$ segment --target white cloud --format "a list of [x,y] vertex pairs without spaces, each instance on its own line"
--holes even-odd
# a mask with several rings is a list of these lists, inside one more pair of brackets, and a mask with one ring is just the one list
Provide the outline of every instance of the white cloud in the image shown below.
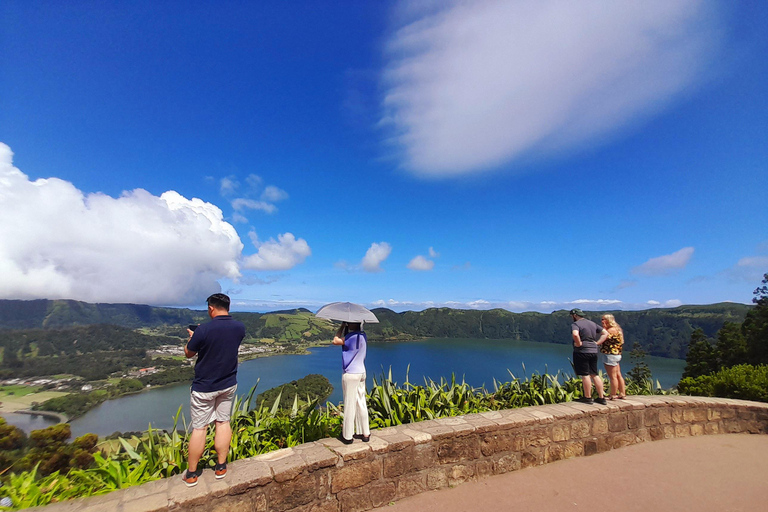
[[730,269],[726,273],[733,278],[750,283],[757,283],[761,281],[765,273],[768,273],[768,256],[752,256],[742,258]]
[[263,201],[257,201],[252,199],[242,198],[234,199],[231,204],[235,211],[239,213],[249,210],[253,210],[262,211],[269,214],[274,213],[277,209],[276,205]]
[[127,191],[116,198],[99,193],[85,194],[69,182],[55,178],[32,180],[12,165],[12,150],[0,142],[0,209],[14,219],[0,224],[0,297],[22,299],[45,298],[66,298],[94,302],[132,302],[154,304],[187,304],[201,302],[208,294],[220,291],[219,278],[240,278],[238,262],[243,246],[233,226],[225,222],[220,208],[199,199],[188,199],[173,191],[168,191],[157,197],[142,189]]
[[416,271],[429,271],[433,269],[435,264],[434,261],[429,260],[423,256],[417,255],[408,263],[407,268]]
[[435,258],[439,257],[439,253],[435,251],[433,247],[429,247],[429,252],[428,250],[429,257],[434,258]]
[[385,92],[381,125],[393,129],[392,141],[402,150],[405,167],[425,175],[453,175],[484,170],[523,158],[572,150],[601,140],[634,121],[653,114],[695,86],[707,64],[716,55],[720,39],[719,20],[713,15],[716,8],[703,0],[649,0],[641,2],[590,2],[478,0],[471,2],[453,0],[418,9],[399,9],[408,18],[404,27],[394,33],[387,46],[389,62],[383,76]]
[[661,303],[659,301],[653,300],[648,300],[647,303],[648,305],[653,306],[659,306]]
[[231,176],[220,179],[220,194],[223,196],[227,196],[235,193],[239,186],[239,183],[234,176]]
[[381,263],[387,259],[392,250],[391,245],[385,242],[380,243],[372,243],[371,247],[366,252],[366,253],[361,262],[361,267],[368,272],[382,272]]
[[261,199],[265,201],[272,202],[278,202],[284,200],[288,198],[288,194],[283,190],[275,186],[270,185],[265,188],[261,195]]
[[264,271],[288,270],[303,262],[311,254],[311,250],[307,242],[303,238],[296,239],[292,233],[286,233],[278,236],[277,241],[272,238],[264,242],[259,241],[256,234],[253,230],[249,235],[254,245],[258,249],[257,253],[243,258],[242,268]]
[[640,265],[632,269],[632,273],[651,276],[667,275],[685,268],[689,262],[694,252],[694,247],[686,247],[671,254],[652,258]]

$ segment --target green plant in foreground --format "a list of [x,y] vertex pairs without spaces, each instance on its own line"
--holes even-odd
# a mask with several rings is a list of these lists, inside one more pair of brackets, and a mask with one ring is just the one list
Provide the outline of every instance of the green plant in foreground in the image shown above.
[[[25,508],[74,498],[100,494],[178,474],[186,469],[188,440],[187,426],[180,407],[175,416],[173,429],[169,432],[149,428],[143,436],[129,439],[119,438],[119,450],[109,455],[95,452],[91,467],[83,469],[70,469],[65,475],[58,471],[46,476],[40,474],[36,465],[32,470],[4,475],[0,494],[13,500],[13,509]],[[511,381],[502,383],[493,380],[493,391],[473,387],[454,376],[438,381],[425,378],[422,385],[412,384],[407,377],[402,386],[394,382],[391,369],[374,380],[368,396],[370,424],[375,428],[493,410],[566,402],[581,396],[581,379],[559,372],[555,375],[537,374],[521,379],[510,373]],[[296,394],[290,409],[280,408],[280,394],[269,408],[262,402],[258,408],[252,408],[256,386],[246,396],[236,398],[231,418],[232,438],[229,451],[229,461],[250,457],[271,451],[338,435],[342,424],[342,406],[327,403],[325,408],[317,408],[317,400],[301,400]],[[668,393],[648,379],[638,383],[628,380],[628,392],[632,394],[651,394]],[[204,466],[214,466],[213,429],[209,429],[205,450],[200,462]],[[177,429],[181,420],[183,430]]]

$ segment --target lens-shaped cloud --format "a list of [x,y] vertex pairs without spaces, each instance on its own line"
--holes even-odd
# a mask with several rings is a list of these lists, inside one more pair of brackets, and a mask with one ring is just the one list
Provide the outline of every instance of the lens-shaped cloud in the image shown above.
[[187,304],[199,302],[211,293],[220,291],[219,278],[237,279],[240,275],[238,264],[243,245],[233,226],[223,220],[223,214],[217,206],[198,199],[188,199],[173,191],[164,192],[159,198],[142,189],[125,192],[118,199],[100,193],[85,194],[69,182],[55,178],[31,180],[12,164],[13,153],[7,145],[0,143],[0,210],[5,220],[0,225],[0,297],[22,299],[45,298],[66,298],[94,302],[132,302],[154,304]]
[[594,144],[629,123],[659,111],[680,94],[691,89],[700,79],[708,61],[716,55],[720,33],[713,3],[701,0],[593,1],[565,2],[553,0],[527,1],[481,0],[470,2],[452,1],[438,4],[437,10],[401,8],[410,21],[393,35],[388,45],[388,65],[383,75],[384,96],[382,125],[392,129],[392,140],[401,151],[404,166],[423,175],[456,175],[489,169],[524,158],[547,156]]
[[671,254],[652,258],[640,265],[632,269],[632,273],[651,276],[658,276],[671,274],[685,268],[689,262],[694,253],[694,247],[686,247]]

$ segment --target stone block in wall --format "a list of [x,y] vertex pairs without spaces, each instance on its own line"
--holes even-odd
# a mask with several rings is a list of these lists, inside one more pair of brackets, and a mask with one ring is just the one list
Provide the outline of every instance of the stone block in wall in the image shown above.
[[649,429],[644,427],[638,429],[633,431],[635,435],[637,443],[648,442],[652,440]]
[[436,447],[431,443],[427,444],[417,445],[413,447],[413,469],[418,471],[436,465],[438,462]]
[[634,444],[635,444],[637,440],[635,434],[632,432],[621,432],[613,435],[611,440],[612,448],[616,449]]
[[311,473],[302,475],[293,480],[277,483],[270,484],[268,488],[268,502],[270,511],[283,512],[304,505],[314,502],[318,494],[318,479],[316,473]]
[[721,415],[722,419],[731,419],[736,417],[737,415],[737,411],[731,406],[729,406],[721,410]]
[[598,441],[596,438],[584,440],[584,455],[589,456],[598,453]]
[[485,418],[478,414],[474,414],[466,417],[466,421],[474,427],[476,433],[483,433],[495,431],[499,429],[499,425],[492,420]]
[[634,410],[627,413],[627,425],[630,430],[635,430],[645,426],[644,417],[645,410]]
[[319,469],[334,466],[338,463],[339,456],[327,447],[317,442],[313,442],[300,445],[294,448],[295,452],[304,460],[307,471],[315,471]]
[[611,414],[607,417],[608,423],[608,428],[609,432],[621,432],[627,430],[628,426],[627,418],[626,413],[621,413],[617,414]]
[[520,453],[521,467],[523,468],[541,465],[543,462],[543,456],[542,449],[538,448],[528,448]]
[[399,431],[394,431],[396,432],[381,436],[382,439],[387,442],[387,452],[398,451],[408,448],[416,444],[413,438]]
[[337,468],[332,477],[331,486],[331,492],[335,494],[343,490],[347,489],[360,487],[368,483],[381,478],[382,472],[382,461],[379,459],[373,460],[356,461],[346,464],[343,467]]
[[683,411],[683,415],[684,421],[691,423],[707,421],[707,410],[703,408],[695,408],[693,409],[687,409]]
[[485,434],[480,436],[480,447],[481,451],[484,456],[490,456],[494,454],[502,452],[515,451],[522,449],[524,441],[523,437],[511,431],[504,431]]
[[705,434],[704,428],[703,424],[692,424],[694,425],[690,425],[690,432],[691,436],[700,436]]
[[672,419],[671,410],[668,408],[660,408],[658,414],[659,424],[666,425],[672,423]]
[[400,433],[409,437],[416,445],[428,443],[431,443],[433,437],[428,433],[415,430],[407,428],[407,424],[400,432]]
[[317,441],[317,442],[328,448],[339,456],[344,462],[363,459],[369,457],[372,452],[369,443],[355,442],[349,445],[345,445],[339,440],[335,438],[330,438]]
[[570,427],[569,422],[561,421],[553,424],[551,431],[553,441],[556,442],[566,441],[570,439]]
[[709,435],[718,434],[722,431],[720,421],[710,421],[704,425],[705,434]]
[[[422,493],[428,490],[429,488],[427,484],[428,476],[427,472],[420,472],[409,475],[404,475],[396,480],[396,498],[400,499]],[[445,485],[447,485],[447,479],[443,472],[443,477],[445,477]]]
[[307,465],[305,461],[297,451],[293,450],[278,459],[266,461],[272,471],[275,482],[282,482],[295,479],[305,470]]
[[502,474],[521,469],[521,463],[520,456],[513,452],[512,454],[496,455],[490,459],[493,465],[493,470],[494,474]]
[[602,422],[605,422],[606,428],[605,432],[607,432],[607,421],[605,417],[596,417],[591,420],[587,419],[582,419],[573,421],[570,427],[571,437],[574,438],[583,438],[588,437],[592,434],[595,424]]
[[[224,500],[212,500],[212,502],[204,505],[199,505],[200,509],[210,512],[251,512],[255,510],[255,506],[253,502],[253,497],[247,494],[242,494],[235,496],[231,496]],[[128,510],[124,507],[122,512],[128,512]],[[147,510],[145,509],[136,509],[139,510]]]
[[474,464],[457,464],[447,469],[446,473],[448,477],[448,486],[454,486],[474,479],[475,475]]
[[563,446],[558,443],[554,443],[545,447],[544,452],[544,458],[543,462],[546,464],[552,462],[564,459],[564,453]]
[[229,487],[229,494],[234,495],[246,492],[248,489],[266,485],[272,481],[272,473],[268,464],[254,458],[250,458],[232,462],[228,465],[229,469],[225,481]]
[[665,439],[664,426],[654,426],[649,429],[651,440],[655,441]]
[[644,411],[644,425],[647,427],[651,427],[659,425],[659,408],[646,408]]
[[440,440],[437,444],[437,455],[439,464],[446,464],[458,462],[466,460],[473,460],[481,457],[480,442],[479,438],[472,436],[453,438]]
[[448,479],[447,470],[450,468],[444,467],[435,467],[427,470],[426,477],[427,485],[428,489],[432,490],[447,487],[448,485]]
[[724,430],[727,433],[739,433],[743,432],[743,426],[741,422],[737,419],[728,419],[723,422]]
[[373,482],[369,487],[369,494],[373,507],[379,507],[394,500],[396,496],[396,487],[394,482],[390,481]]
[[613,436],[609,434],[608,435],[602,436],[597,438],[597,445],[598,453],[603,453],[609,451],[613,449]]
[[337,497],[339,504],[339,510],[342,512],[361,512],[372,509],[373,505],[368,489],[364,488],[357,488],[353,489],[347,489],[338,493]]
[[338,512],[340,506],[338,500],[334,497],[325,499],[317,503],[312,504],[309,509],[309,512]]
[[722,419],[722,410],[718,408],[712,407],[711,407],[707,409],[707,420],[709,421],[718,420]]
[[674,426],[675,433],[675,437],[689,437],[690,435],[690,425],[688,424],[678,424]]
[[490,476],[494,474],[493,462],[490,460],[480,460],[475,463],[474,467],[476,478],[479,479],[484,478]]
[[565,459],[567,459],[582,456],[584,455],[584,442],[580,440],[576,441],[571,441],[565,442],[563,446],[564,450],[563,454]]
[[383,469],[383,474],[385,478],[391,478],[399,476],[409,472],[414,468],[414,458],[415,447],[409,447],[409,448],[395,452],[386,453],[382,455]]
[[552,441],[551,426],[547,425],[537,426],[528,427],[523,433],[525,438],[525,442],[528,447],[543,447],[549,445]]

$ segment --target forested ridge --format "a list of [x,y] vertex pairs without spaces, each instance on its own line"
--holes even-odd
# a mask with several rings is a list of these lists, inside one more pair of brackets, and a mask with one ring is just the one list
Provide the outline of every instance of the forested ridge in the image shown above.
[[[365,326],[370,339],[398,339],[435,337],[466,338],[513,339],[562,344],[570,344],[570,316],[563,310],[547,314],[534,312],[514,313],[502,309],[484,310],[459,310],[447,308],[433,308],[418,312],[396,313],[388,309],[374,309],[380,323]],[[664,357],[685,358],[692,332],[699,328],[708,336],[714,336],[725,322],[741,322],[752,306],[733,303],[721,303],[701,306],[684,306],[668,309],[653,309],[638,311],[619,311],[585,312],[586,317],[598,322],[602,314],[613,313],[624,330],[628,351],[640,344],[649,354]]]
[[[187,309],[163,308],[131,304],[95,304],[66,300],[1,300],[0,306],[0,348],[4,356],[0,368],[23,367],[26,359],[35,359],[71,357],[76,359],[84,354],[124,350],[126,357],[138,357],[140,351],[166,344],[182,344],[186,336],[186,325],[207,321],[206,312]],[[570,343],[569,329],[570,319],[566,311],[558,311],[548,314],[534,312],[514,313],[502,309],[484,310],[465,310],[437,308],[399,313],[383,308],[374,310],[381,323],[365,325],[371,341],[410,340],[434,337],[508,339],[564,344]],[[652,309],[639,311],[611,311],[625,330],[628,351],[639,344],[651,355],[684,359],[693,332],[699,329],[708,337],[714,337],[726,322],[741,323],[752,306],[734,303],[720,303],[710,305]],[[267,313],[233,312],[233,316],[246,325],[246,342],[270,341],[287,345],[315,343],[331,339],[334,331],[332,324],[316,317],[305,308]],[[603,312],[587,312],[586,316],[598,322]]]

